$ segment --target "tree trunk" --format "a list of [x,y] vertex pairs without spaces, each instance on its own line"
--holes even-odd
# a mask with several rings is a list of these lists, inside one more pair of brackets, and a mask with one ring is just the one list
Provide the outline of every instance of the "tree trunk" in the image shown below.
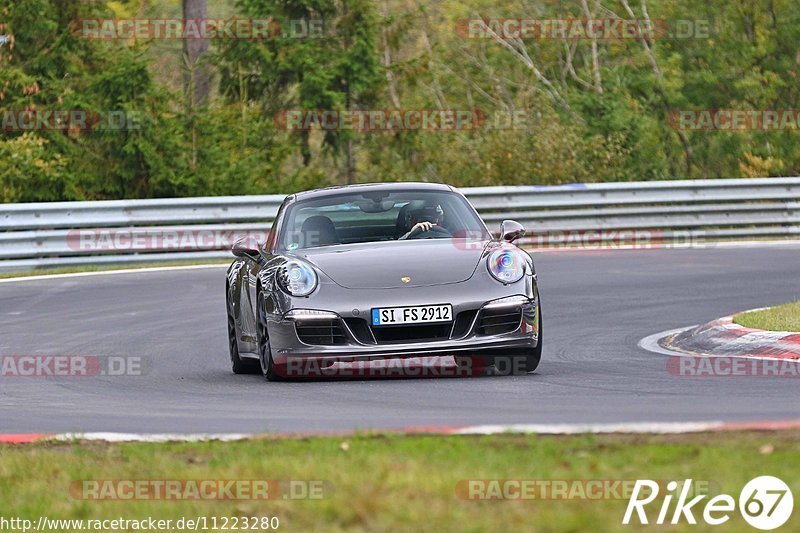
[[352,184],[356,182],[355,167],[354,142],[352,138],[348,138],[347,143],[347,155],[346,172],[347,184]]
[[[346,163],[346,184],[354,184],[356,180],[355,155],[354,150],[354,141],[352,132],[347,132]],[[351,111],[356,107],[353,104],[350,89],[350,85],[348,82],[347,86],[345,99],[346,101],[346,108]]]
[[[184,59],[186,67],[184,75],[184,88],[189,106],[201,106],[207,104],[210,86],[210,71],[209,66],[201,63],[201,57],[209,51],[209,40],[190,38],[184,40],[183,45]],[[187,20],[192,19],[196,20],[208,18],[208,7],[207,0],[183,0],[183,18]]]

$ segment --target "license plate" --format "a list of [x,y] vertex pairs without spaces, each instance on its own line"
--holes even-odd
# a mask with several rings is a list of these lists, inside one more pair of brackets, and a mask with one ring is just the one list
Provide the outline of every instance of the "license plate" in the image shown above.
[[431,323],[452,322],[452,306],[448,304],[446,305],[434,305],[405,307],[383,308],[372,308],[372,326],[395,325],[425,323]]

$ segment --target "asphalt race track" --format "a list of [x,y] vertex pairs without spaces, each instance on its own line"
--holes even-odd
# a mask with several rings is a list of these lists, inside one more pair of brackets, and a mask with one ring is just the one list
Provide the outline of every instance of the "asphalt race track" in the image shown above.
[[527,376],[435,379],[392,379],[299,383],[267,383],[258,375],[235,376],[229,371],[224,300],[224,268],[138,273],[0,283],[0,355],[59,354],[141,357],[149,368],[145,375],[109,377],[32,377],[0,376],[0,433],[108,431],[129,432],[303,432],[396,427],[514,423],[558,423],[737,420],[750,421],[800,418],[800,383],[791,378],[696,378],[675,376],[666,371],[666,357],[637,348],[638,340],[657,332],[707,321],[739,310],[782,303],[800,297],[800,246],[769,246],[660,250],[552,252],[535,254],[544,309],[545,350],[538,372]]

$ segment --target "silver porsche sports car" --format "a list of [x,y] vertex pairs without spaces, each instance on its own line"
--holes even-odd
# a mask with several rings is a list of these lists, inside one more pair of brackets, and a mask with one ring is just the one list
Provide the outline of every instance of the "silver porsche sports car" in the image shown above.
[[530,255],[512,243],[526,232],[520,224],[507,219],[500,228],[499,239],[494,238],[468,200],[450,185],[421,183],[388,183],[333,187],[289,195],[282,204],[265,243],[245,237],[233,246],[234,261],[227,272],[226,291],[230,356],[234,373],[261,372],[269,380],[303,376],[291,372],[312,360],[318,369],[356,362],[428,356],[454,356],[455,365],[506,371],[500,373],[526,373],[537,369],[542,351],[542,318],[535,269]]

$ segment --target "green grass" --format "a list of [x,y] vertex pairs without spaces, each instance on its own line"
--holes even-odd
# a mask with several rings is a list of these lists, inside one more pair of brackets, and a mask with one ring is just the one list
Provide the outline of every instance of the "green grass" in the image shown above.
[[800,300],[794,302],[762,310],[743,313],[736,315],[732,321],[737,324],[747,327],[765,330],[795,332],[800,332]]
[[[765,432],[660,436],[567,436],[504,435],[477,437],[370,435],[300,439],[269,439],[229,443],[109,444],[93,443],[0,445],[0,497],[2,516],[70,518],[158,518],[246,516],[278,516],[285,531],[505,531],[605,531],[619,529],[627,500],[567,500],[467,501],[456,496],[455,483],[467,479],[602,480],[647,478],[661,481],[691,479],[709,481],[712,495],[727,493],[737,497],[745,483],[755,476],[771,474],[782,478],[797,493],[800,488],[799,432]],[[326,483],[326,497],[315,500],[219,501],[96,501],[76,499],[69,493],[71,482],[88,479],[101,480],[138,479],[223,479],[320,480]],[[736,511],[724,530],[752,531]],[[697,527],[683,523],[670,531],[695,531]],[[662,503],[659,499],[656,506],[647,508],[653,521]]]
[[232,260],[176,261],[178,262],[153,263],[126,265],[108,265],[90,266],[92,265],[69,267],[45,268],[25,271],[0,273],[0,279],[46,275],[91,272],[111,271],[133,269],[140,269],[158,267],[185,266],[213,264],[229,264]]

